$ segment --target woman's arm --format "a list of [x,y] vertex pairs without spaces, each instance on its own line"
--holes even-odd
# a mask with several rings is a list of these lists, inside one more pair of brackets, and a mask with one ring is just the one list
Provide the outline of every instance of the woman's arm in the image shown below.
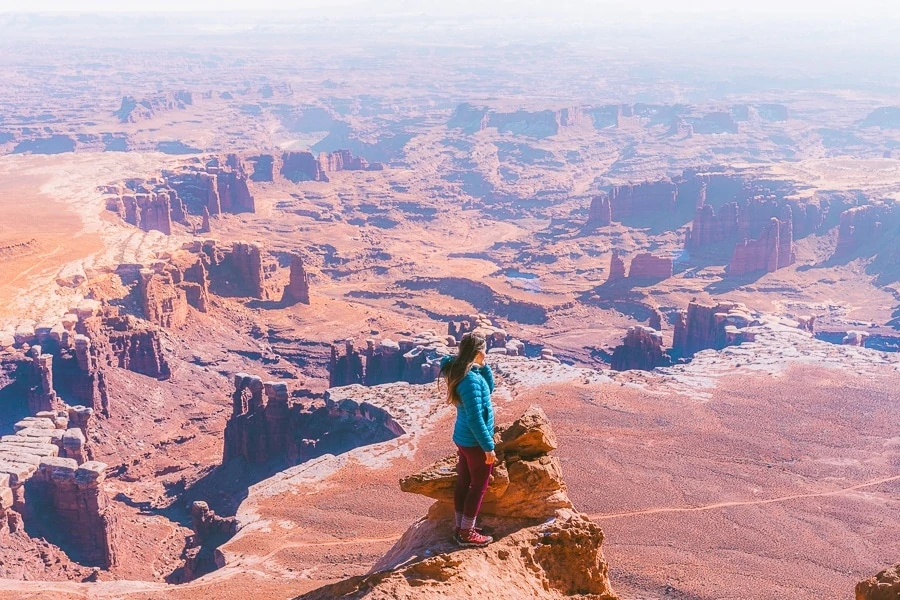
[[494,450],[493,431],[489,431],[483,416],[483,405],[491,400],[485,394],[483,388],[478,382],[467,376],[459,384],[457,389],[465,409],[466,422],[479,445],[486,453]]
[[495,382],[493,373],[492,369],[489,364],[485,364],[478,368],[480,373],[487,383],[491,394],[494,390],[495,386]]

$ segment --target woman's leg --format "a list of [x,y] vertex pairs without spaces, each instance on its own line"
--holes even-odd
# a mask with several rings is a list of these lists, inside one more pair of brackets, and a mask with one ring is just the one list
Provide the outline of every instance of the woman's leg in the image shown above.
[[465,456],[471,480],[463,505],[463,511],[464,518],[461,527],[466,530],[473,527],[483,499],[489,484],[489,479],[493,465],[485,464],[486,454],[481,448],[461,448],[460,450]]
[[468,461],[464,449],[458,446],[457,478],[457,482],[455,490],[454,499],[456,518],[456,527],[460,526],[459,520],[461,519],[464,511],[466,499],[468,495],[471,483],[471,475],[469,470]]

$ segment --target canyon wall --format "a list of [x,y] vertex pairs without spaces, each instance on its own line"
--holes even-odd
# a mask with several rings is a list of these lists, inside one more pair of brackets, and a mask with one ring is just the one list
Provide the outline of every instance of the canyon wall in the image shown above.
[[30,534],[43,537],[64,548],[72,559],[85,564],[108,568],[117,562],[115,518],[109,508],[109,499],[103,487],[107,465],[90,459],[92,452],[86,441],[93,410],[82,406],[67,407],[61,404],[58,411],[39,411],[35,416],[22,419],[14,425],[15,434],[0,437],[0,535],[19,532],[26,526]]
[[121,184],[105,186],[107,209],[115,213],[126,222],[145,231],[159,231],[167,235],[172,234],[173,223],[179,223],[191,230],[197,229],[199,220],[206,217],[203,226],[208,229],[208,215],[213,217],[226,213],[255,213],[255,201],[249,190],[248,179],[241,161],[236,155],[230,154],[223,161],[218,158],[211,158],[203,167],[188,165],[172,171],[163,171],[160,177],[147,179],[131,179]]
[[840,215],[840,221],[838,231],[838,242],[834,254],[837,257],[850,255],[866,244],[879,240],[886,231],[893,231],[900,226],[900,212],[895,205],[881,202],[854,207],[844,211]]
[[280,382],[264,382],[258,377],[240,373],[234,376],[235,390],[232,396],[233,411],[225,430],[223,463],[240,457],[250,463],[265,463],[275,460],[296,464],[328,453],[336,455],[358,446],[386,441],[403,434],[403,430],[386,411],[373,405],[348,399],[334,401],[327,392],[324,402],[307,404],[294,403],[290,400],[287,384]]
[[696,301],[691,301],[686,311],[680,311],[675,322],[672,356],[689,358],[697,352],[706,349],[721,349],[727,346],[753,340],[754,336],[747,328],[757,323],[745,305],[738,303],[721,302],[714,304],[706,304]]
[[727,272],[729,276],[742,276],[749,273],[758,272],[772,272],[793,264],[796,260],[793,249],[793,226],[790,207],[785,207],[784,219],[771,218],[769,224],[763,230],[758,239],[749,240],[745,239],[735,245]]
[[612,357],[611,365],[612,369],[620,371],[632,369],[651,370],[657,367],[668,366],[672,365],[672,360],[663,347],[663,341],[662,334],[653,328],[641,326],[635,326],[628,329],[622,344],[615,348]]
[[648,253],[644,253],[636,256],[632,260],[628,276],[629,279],[644,280],[651,280],[660,281],[673,276],[673,260],[670,258],[658,257]]

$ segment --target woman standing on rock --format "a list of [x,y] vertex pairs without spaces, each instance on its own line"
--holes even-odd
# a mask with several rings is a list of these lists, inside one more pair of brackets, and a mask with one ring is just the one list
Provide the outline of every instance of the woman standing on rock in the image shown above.
[[454,496],[456,518],[455,541],[462,546],[485,546],[494,540],[484,535],[474,524],[488,486],[491,472],[496,458],[493,441],[494,423],[494,413],[491,397],[494,387],[494,379],[491,367],[484,362],[487,348],[485,338],[471,332],[462,338],[457,356],[443,358],[441,365],[441,376],[446,380],[448,388],[447,400],[456,407],[457,414],[452,438],[458,449],[458,459],[457,468],[458,478]]

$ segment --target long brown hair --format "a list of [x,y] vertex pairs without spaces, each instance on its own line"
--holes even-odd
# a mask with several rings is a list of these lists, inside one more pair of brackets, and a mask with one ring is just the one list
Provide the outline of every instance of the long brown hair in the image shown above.
[[471,332],[463,336],[459,346],[459,353],[441,368],[440,376],[447,382],[447,402],[457,406],[462,402],[456,388],[466,375],[474,362],[479,351],[486,351],[486,341],[484,337],[478,334]]

